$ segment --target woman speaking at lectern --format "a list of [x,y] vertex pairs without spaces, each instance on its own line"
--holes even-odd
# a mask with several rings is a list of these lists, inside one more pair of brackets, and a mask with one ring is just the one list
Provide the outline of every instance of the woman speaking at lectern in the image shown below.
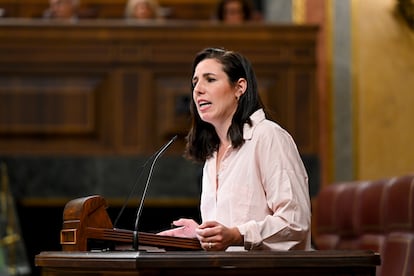
[[187,137],[186,155],[189,159],[204,163],[202,181],[202,190],[200,208],[202,220],[201,224],[191,219],[182,218],[172,222],[177,227],[157,234],[182,237],[197,237],[205,250],[229,250],[237,246],[242,247],[246,250],[310,250],[311,224],[310,201],[308,187],[308,177],[294,141],[290,135],[276,123],[267,118],[266,112],[259,95],[255,74],[249,61],[239,53],[222,49],[208,48],[198,53],[193,61],[192,86],[192,101],[191,105],[192,125]]

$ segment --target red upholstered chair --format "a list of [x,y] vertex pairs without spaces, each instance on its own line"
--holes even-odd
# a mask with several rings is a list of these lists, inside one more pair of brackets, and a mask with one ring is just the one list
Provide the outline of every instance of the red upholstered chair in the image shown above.
[[386,189],[387,179],[370,181],[359,184],[357,191],[355,204],[357,224],[357,228],[360,238],[359,248],[364,249],[370,249],[380,253],[382,251],[385,239],[385,227],[384,220],[385,204],[384,200]]
[[316,220],[314,238],[316,249],[363,249],[372,250],[379,253],[381,257],[381,265],[377,267],[377,276],[414,276],[414,174],[391,178],[367,181],[353,181],[337,183],[323,188],[316,199],[315,212]]
[[339,194],[344,188],[344,186],[339,184],[332,184],[325,187],[321,190],[316,199],[315,211],[316,223],[315,231],[314,236],[314,244],[316,249],[323,250],[336,249],[337,245],[339,241],[339,236],[335,222],[336,210],[336,202]]
[[337,197],[335,204],[336,212],[335,210],[336,215],[334,219],[335,223],[339,236],[339,241],[336,248],[339,249],[358,249],[359,238],[357,230],[357,222],[355,214],[355,199],[357,188],[360,182],[357,181],[353,182],[349,182],[345,184],[342,184],[343,188]]
[[386,232],[391,232],[400,231],[407,232],[405,231],[414,232],[414,175],[407,175],[393,178],[389,180],[387,192],[385,196],[385,214]]
[[381,276],[395,275],[402,276],[414,276],[414,175],[403,176],[392,178],[387,185],[387,190],[385,196],[385,224],[388,235],[385,241],[384,252],[382,257]]
[[[367,181],[358,185],[355,198],[355,214],[357,222],[356,224],[359,237],[359,241],[358,248],[361,249],[372,250],[379,253],[381,257],[384,252],[384,246],[386,237],[384,221],[384,214],[385,204],[384,200],[388,179],[381,179],[383,180]],[[377,276],[379,276],[381,272],[381,267],[377,266]]]
[[382,276],[414,276],[414,233],[409,233],[397,232],[395,233],[390,233],[387,238],[385,243],[383,255],[381,257],[382,261],[381,270],[380,272]]

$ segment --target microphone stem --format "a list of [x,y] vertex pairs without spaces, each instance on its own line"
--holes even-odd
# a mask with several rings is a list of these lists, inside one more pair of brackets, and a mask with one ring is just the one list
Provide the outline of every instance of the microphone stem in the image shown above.
[[136,252],[137,251],[139,247],[139,236],[138,238],[139,221],[142,211],[147,191],[152,175],[152,174],[156,161],[175,140],[177,137],[177,135],[175,135],[159,152],[155,157],[152,163],[149,171],[148,176],[144,189],[140,203],[137,213],[136,218],[133,234],[133,248]]
[[139,240],[138,234],[139,236],[138,231],[134,230],[133,233],[133,249],[136,251],[138,251],[139,247],[139,243],[138,238]]
[[138,239],[139,219],[141,216],[142,211],[144,203],[145,198],[149,184],[151,179],[152,173],[155,163],[155,162],[160,155],[159,153],[154,159],[151,165],[151,166],[147,180],[140,203],[137,213],[136,218],[134,229],[133,249],[137,251],[138,249],[139,244]]

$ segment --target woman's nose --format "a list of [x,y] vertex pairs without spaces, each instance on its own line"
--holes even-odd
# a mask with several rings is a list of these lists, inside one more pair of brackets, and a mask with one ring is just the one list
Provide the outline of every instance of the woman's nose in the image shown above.
[[195,94],[203,94],[204,92],[203,93],[203,88],[201,84],[198,82],[199,83],[195,84],[193,90]]

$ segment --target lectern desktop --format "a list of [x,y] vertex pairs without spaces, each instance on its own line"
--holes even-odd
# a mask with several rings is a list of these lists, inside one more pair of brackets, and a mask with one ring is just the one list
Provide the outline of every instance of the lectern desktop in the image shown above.
[[218,275],[281,275],[285,276],[298,275],[339,275],[343,276],[350,275],[364,276],[369,275],[374,276],[376,267],[379,263],[379,255],[369,251],[346,251],[303,251],[281,252],[260,251],[240,252],[175,251],[169,251],[156,253],[136,251],[88,252],[71,251],[53,252],[43,252],[36,256],[36,265],[42,268],[42,276],[73,275],[123,275],[181,275]]

